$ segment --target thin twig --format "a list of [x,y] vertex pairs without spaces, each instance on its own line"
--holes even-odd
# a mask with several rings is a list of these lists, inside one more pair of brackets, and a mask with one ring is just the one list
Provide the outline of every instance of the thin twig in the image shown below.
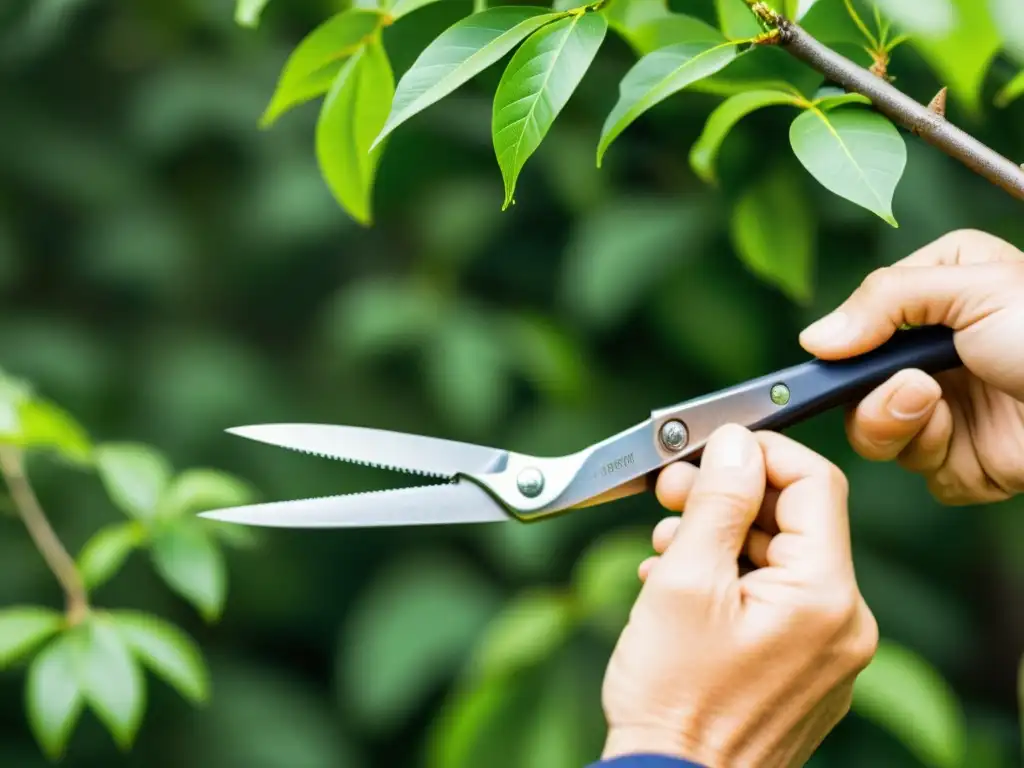
[[877,110],[1017,198],[1024,200],[1024,169],[956,126],[940,115],[906,95],[888,82],[822,44],[799,25],[773,12],[771,21],[780,32],[779,45],[792,55],[810,65],[832,81],[844,87],[847,91],[859,93],[869,98]]
[[4,445],[0,450],[0,471],[8,487],[15,506],[37,548],[65,592],[68,621],[74,625],[85,617],[89,608],[87,594],[80,574],[73,560],[57,536],[46,516],[25,473],[22,453],[18,449]]

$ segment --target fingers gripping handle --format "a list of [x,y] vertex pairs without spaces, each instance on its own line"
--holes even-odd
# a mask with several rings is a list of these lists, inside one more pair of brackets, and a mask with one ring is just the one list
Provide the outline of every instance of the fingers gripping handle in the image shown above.
[[857,401],[901,370],[918,369],[930,374],[934,374],[960,367],[962,363],[955,347],[953,330],[938,326],[898,331],[891,340],[866,355],[839,361],[813,360],[778,374],[780,383],[789,390],[789,401],[751,428],[781,430],[838,406],[846,405]]
[[654,412],[652,416],[658,441],[658,450],[664,460],[696,458],[703,449],[703,444],[713,431],[725,423],[737,423],[752,429],[780,431],[833,408],[855,402],[896,373],[905,369],[919,369],[931,375],[962,366],[955,347],[953,331],[942,326],[899,331],[889,342],[864,355],[840,361],[813,360],[725,390],[701,399]]

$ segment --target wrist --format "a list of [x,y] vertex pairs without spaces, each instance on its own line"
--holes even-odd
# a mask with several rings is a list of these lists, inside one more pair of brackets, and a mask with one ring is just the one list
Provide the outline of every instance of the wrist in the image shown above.
[[715,768],[722,764],[718,755],[705,744],[700,744],[698,740],[687,734],[677,730],[654,726],[613,726],[609,730],[602,756],[603,760],[639,754],[656,755],[683,759],[710,768]]

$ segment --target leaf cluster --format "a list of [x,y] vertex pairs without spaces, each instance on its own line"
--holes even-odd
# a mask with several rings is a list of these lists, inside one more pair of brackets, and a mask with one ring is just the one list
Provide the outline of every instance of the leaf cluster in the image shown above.
[[[220,544],[247,546],[251,541],[249,535],[195,517],[194,512],[251,501],[254,491],[236,477],[211,469],[190,469],[176,475],[162,453],[142,444],[94,443],[73,416],[36,393],[27,383],[0,374],[0,446],[30,454],[42,453],[79,470],[96,472],[112,504],[129,519],[102,528],[87,541],[77,559],[76,573],[90,594],[116,575],[132,552],[148,548],[154,568],[172,590],[194,605],[206,620],[215,620],[222,610],[226,594],[226,568]],[[21,663],[27,664],[26,711],[35,736],[46,754],[55,759],[62,754],[86,705],[108,729],[120,747],[128,749],[141,725],[146,705],[146,688],[142,668],[150,669],[193,703],[203,703],[209,696],[208,674],[199,648],[186,633],[160,618],[136,611],[109,611],[90,606],[83,617],[39,606],[18,605],[0,610],[0,669]]]

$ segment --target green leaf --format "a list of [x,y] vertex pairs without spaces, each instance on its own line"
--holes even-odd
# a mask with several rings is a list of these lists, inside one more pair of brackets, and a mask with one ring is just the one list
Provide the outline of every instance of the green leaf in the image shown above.
[[551,12],[549,8],[522,6],[499,6],[472,15],[451,26],[428,45],[400,80],[387,121],[374,142],[375,147],[399,125],[452,92],[474,76],[499,60],[531,33],[565,14]]
[[743,117],[760,108],[777,105],[798,105],[799,97],[789,92],[777,90],[753,90],[737,94],[729,98],[717,107],[708,118],[702,133],[692,147],[689,158],[692,168],[701,179],[708,183],[716,183],[715,162],[722,144],[730,131]]
[[727,40],[718,30],[699,19],[682,14],[672,13],[663,17],[637,25],[627,33],[627,40],[636,51],[642,56],[670,45],[685,42],[702,42],[715,41],[723,43]]
[[133,611],[119,611],[111,616],[117,631],[135,656],[158,676],[172,686],[185,698],[196,704],[205,702],[209,696],[209,674],[198,646],[189,636],[173,625],[152,615]]
[[883,639],[873,662],[857,678],[852,707],[855,712],[887,730],[904,744],[923,764],[932,768],[956,768],[963,765],[963,757],[967,739],[964,713],[954,691],[931,664],[911,650]]
[[948,87],[950,95],[959,100],[968,112],[977,117],[981,112],[981,89],[991,63],[1001,46],[1000,35],[988,11],[987,4],[981,0],[952,0],[956,14],[956,20],[948,34],[937,36],[915,35],[910,40],[936,73],[939,80]]
[[236,0],[235,20],[237,24],[245,27],[254,28],[258,26],[262,13],[269,0]]
[[53,761],[62,755],[83,708],[84,698],[79,685],[78,662],[79,651],[77,638],[71,633],[65,633],[45,647],[36,657],[29,668],[26,687],[26,710],[31,728],[44,753]]
[[[499,596],[480,574],[454,560],[418,557],[399,561],[366,590],[355,608],[338,649],[338,669],[347,702],[357,716],[377,729],[385,729],[398,722],[429,693],[457,669],[477,637],[500,604]],[[383,658],[389,660],[385,665],[378,662]]]
[[396,19],[407,15],[425,6],[440,0],[397,0],[390,10],[390,15]]
[[96,448],[96,461],[97,471],[110,498],[123,512],[138,519],[151,519],[156,515],[159,502],[171,479],[172,469],[168,461],[161,453],[146,445],[131,443],[105,443]]
[[673,44],[643,57],[630,69],[621,82],[618,102],[604,123],[597,153],[598,166],[609,146],[619,134],[639,116],[660,102],[689,85],[720,70],[737,57],[734,43],[705,42]]
[[821,88],[815,93],[813,104],[819,108],[825,111],[841,106],[849,104],[857,104],[870,105],[872,101],[867,97],[858,93],[846,92],[841,88],[829,86]]
[[617,199],[581,220],[567,247],[562,291],[570,310],[593,327],[607,327],[620,320],[641,301],[650,289],[671,272],[672,268],[698,250],[707,232],[708,211],[675,199]]
[[730,39],[746,39],[758,35],[762,30],[749,6],[742,0],[715,0],[715,5],[720,27],[725,36]]
[[14,437],[20,432],[21,426],[19,411],[22,405],[31,395],[31,389],[25,384],[15,379],[6,376],[0,370],[0,437],[7,436]]
[[468,670],[473,677],[511,676],[544,660],[563,644],[573,627],[574,617],[571,600],[565,595],[548,590],[520,593],[488,627],[483,640],[475,652]]
[[586,550],[574,569],[572,580],[581,610],[613,637],[621,631],[640,589],[638,570],[640,563],[654,554],[649,532],[629,531],[617,531],[604,537]]
[[784,169],[780,167],[769,174],[760,176],[750,188],[746,190],[737,202],[732,214],[731,233],[733,243],[741,259],[755,275],[780,289],[790,298],[799,303],[808,303],[812,294],[812,275],[814,263],[815,226],[810,201],[806,200],[800,182]]
[[492,128],[493,144],[505,186],[504,211],[513,201],[517,178],[523,166],[537,148],[585,74],[604,39],[608,25],[602,14],[584,13],[570,16],[543,27],[528,38],[512,58],[499,83],[493,105]]
[[994,102],[997,107],[1004,108],[1021,96],[1024,92],[1024,71],[1022,71],[1007,83],[996,95]]
[[6,668],[29,653],[60,629],[63,623],[63,616],[58,612],[47,608],[24,606],[14,606],[0,610],[0,669]]
[[811,108],[798,116],[790,127],[790,142],[797,157],[807,170],[825,187],[834,193],[875,213],[894,227],[898,226],[891,209],[893,194],[906,165],[906,145],[894,125],[880,114],[860,109],[842,109],[827,113]]
[[323,104],[316,130],[316,152],[321,171],[337,201],[358,222],[367,226],[372,222],[372,192],[382,148],[370,149],[386,118],[394,91],[393,75],[387,55],[378,39],[356,53],[342,66]]
[[187,524],[180,524],[159,534],[153,542],[152,553],[155,568],[170,588],[196,606],[207,621],[215,620],[221,613],[226,595],[227,582],[226,567],[221,552],[203,529]]
[[892,21],[904,31],[914,35],[940,36],[950,32],[956,19],[956,14],[950,0],[892,0],[874,0],[874,2],[885,17]]
[[1008,52],[1020,62],[1024,63],[1024,4],[1019,0],[989,0],[992,18],[1000,32]]
[[366,38],[381,25],[383,17],[379,12],[353,8],[332,17],[316,28],[300,42],[289,57],[284,67],[271,100],[259,123],[264,127],[269,126],[281,115],[290,109],[326,92],[340,70],[343,60],[354,54]]
[[86,587],[90,589],[95,589],[110,579],[123,565],[128,556],[145,540],[146,531],[138,522],[129,521],[103,527],[86,542],[78,558],[78,567]]
[[601,11],[607,18],[610,26],[618,32],[622,33],[629,32],[647,23],[660,21],[673,14],[669,10],[667,0],[619,0],[606,5]]
[[45,400],[34,398],[21,402],[18,411],[19,430],[13,438],[8,440],[0,436],[0,443],[9,442],[24,449],[50,449],[72,462],[83,464],[90,462],[92,451],[92,446],[85,431],[74,418],[62,409]]
[[214,509],[231,507],[252,503],[256,494],[251,485],[239,478],[224,472],[213,469],[198,468],[184,471],[172,481],[159,502],[160,517],[180,517]]
[[145,682],[140,669],[125,643],[107,617],[93,617],[87,624],[71,631],[80,645],[78,663],[79,687],[90,707],[109,731],[120,748],[128,749],[134,740],[145,710]]

